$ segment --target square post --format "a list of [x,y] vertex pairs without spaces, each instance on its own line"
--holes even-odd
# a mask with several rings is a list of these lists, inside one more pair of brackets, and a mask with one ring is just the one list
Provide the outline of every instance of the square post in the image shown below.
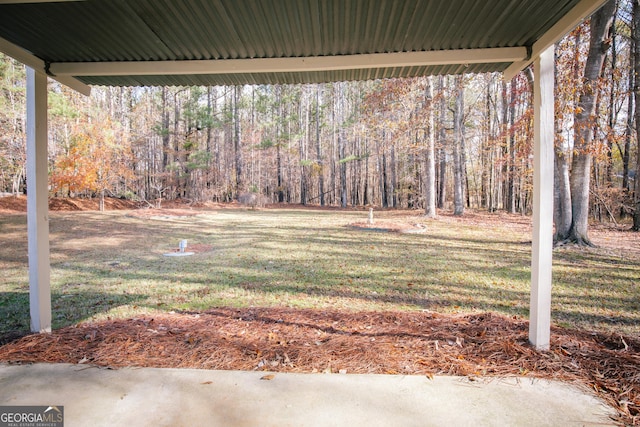
[[534,173],[533,222],[530,310],[529,340],[538,350],[548,350],[550,343],[553,229],[554,152],[554,49],[553,44],[534,61]]
[[51,332],[51,303],[49,245],[48,202],[48,149],[47,98],[47,75],[27,67],[27,198],[27,219],[31,328],[31,332]]

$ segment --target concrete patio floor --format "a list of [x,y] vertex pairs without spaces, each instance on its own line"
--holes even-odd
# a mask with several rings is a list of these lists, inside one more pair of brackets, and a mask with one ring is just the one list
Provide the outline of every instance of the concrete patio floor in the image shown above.
[[114,370],[84,365],[54,364],[12,365],[0,364],[0,405],[52,405],[64,406],[65,427],[84,426],[407,426],[588,426],[616,425],[611,421],[614,410],[583,389],[559,382],[526,378],[488,378],[471,381],[467,378],[442,376],[431,379],[424,376],[277,373],[179,369],[131,368]]

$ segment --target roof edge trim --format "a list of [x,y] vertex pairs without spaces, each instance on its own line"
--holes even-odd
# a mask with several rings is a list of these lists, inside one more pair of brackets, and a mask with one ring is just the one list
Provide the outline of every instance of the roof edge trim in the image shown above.
[[74,1],[87,1],[85,0],[0,0],[0,4],[14,4],[35,3],[50,3],[57,2],[55,3]]
[[0,37],[0,51],[27,66],[39,72],[46,74],[53,79],[70,88],[86,96],[89,96],[92,88],[71,76],[53,76],[47,72],[47,65],[44,61],[28,52],[20,47]]
[[260,73],[329,71],[376,68],[488,63],[509,63],[525,60],[528,55],[526,47],[509,47],[505,48],[467,49],[416,52],[399,52],[368,54],[284,58],[227,59],[213,60],[89,62],[67,62],[51,63],[49,70],[54,76],[115,76],[156,75],[198,75]]
[[556,43],[563,37],[571,31],[587,18],[589,17],[609,0],[583,0],[578,4],[565,15],[550,29],[535,42],[531,48],[531,56],[522,61],[515,62],[503,72],[505,81],[509,81],[517,74],[528,66],[548,48]]

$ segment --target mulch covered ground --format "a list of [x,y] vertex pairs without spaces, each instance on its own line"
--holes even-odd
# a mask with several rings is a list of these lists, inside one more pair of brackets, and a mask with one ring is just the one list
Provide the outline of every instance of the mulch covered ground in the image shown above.
[[[99,198],[93,198],[89,199],[81,198],[49,198],[49,210],[54,211],[74,211],[99,210]],[[17,196],[0,197],[0,214],[8,213],[27,212],[27,197],[24,195]],[[140,203],[128,200],[107,197],[104,201],[106,210],[136,209],[142,206]]]
[[555,379],[583,385],[593,390],[618,410],[620,424],[640,425],[640,340],[635,338],[553,328],[551,350],[539,353],[528,344],[528,321],[491,313],[460,315],[448,315],[425,312],[353,312],[281,308],[217,308],[206,312],[157,314],[131,319],[86,323],[57,330],[50,334],[29,335],[0,347],[0,361],[15,363],[46,362],[84,363],[115,368],[127,366],[279,371],[284,372],[324,372],[433,375],[460,375],[472,378],[486,376],[524,376]]

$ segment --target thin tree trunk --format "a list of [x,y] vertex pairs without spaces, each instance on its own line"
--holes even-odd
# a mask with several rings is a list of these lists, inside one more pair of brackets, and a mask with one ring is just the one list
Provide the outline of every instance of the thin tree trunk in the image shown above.
[[277,116],[275,121],[276,125],[276,160],[277,198],[279,204],[284,202],[282,163],[281,144],[282,146],[281,135],[282,117],[283,113],[282,104],[282,87],[278,85],[276,88],[276,102],[278,111]]
[[425,217],[436,218],[436,181],[435,158],[435,127],[432,90],[431,77],[427,77],[425,91],[425,100],[427,107],[427,112],[428,116],[427,123],[427,137],[425,155],[425,178],[424,182],[425,190]]
[[491,196],[492,190],[491,176],[493,167],[493,162],[490,155],[491,150],[490,146],[491,132],[491,116],[490,93],[490,82],[487,80],[484,97],[484,115],[483,119],[484,125],[481,129],[482,134],[480,152],[480,161],[481,175],[480,180],[481,184],[480,189],[480,206],[492,212],[492,200]]
[[390,151],[390,165],[391,173],[390,186],[390,190],[392,201],[392,207],[396,208],[398,204],[397,189],[397,168],[395,150],[395,144],[392,144]]
[[243,161],[241,143],[241,132],[239,108],[242,86],[236,86],[234,92],[234,135],[235,166],[235,170],[236,186],[235,190],[237,198],[240,193],[246,189],[244,189],[243,174]]
[[[347,207],[347,163],[343,161],[340,164],[340,201],[342,209]],[[339,157],[342,161],[345,157],[345,147],[346,143],[343,130],[340,128],[338,135],[338,143]]]
[[346,144],[347,144],[345,132],[345,122],[346,118],[345,103],[345,83],[338,83],[338,98],[336,101],[338,105],[337,123],[338,127],[338,156],[340,161],[339,163],[340,185],[340,204],[342,208],[347,208],[347,164],[344,160],[346,156]]
[[325,205],[324,183],[324,172],[322,155],[320,135],[320,105],[319,101],[320,95],[320,85],[317,85],[316,92],[316,154],[317,162],[319,170],[318,175],[318,184],[320,200],[320,205],[323,206]]
[[462,77],[459,75],[455,77],[456,96],[454,114],[454,142],[453,146],[454,168],[454,215],[464,215],[464,196],[463,155],[462,151],[463,125],[464,91]]
[[172,157],[170,158],[170,162],[174,167],[172,169],[173,181],[172,185],[173,189],[172,193],[169,197],[173,199],[179,194],[181,193],[182,188],[180,176],[181,176],[180,153],[180,144],[178,140],[181,119],[182,105],[180,95],[184,90],[180,90],[174,93],[174,111],[173,134],[173,144]]
[[503,165],[501,171],[501,177],[500,181],[501,185],[500,197],[502,205],[502,209],[506,209],[509,210],[508,202],[507,198],[510,186],[509,183],[509,136],[508,128],[509,122],[509,103],[507,82],[502,77],[501,81],[502,97],[502,115],[501,132],[504,138],[504,144],[501,150],[502,151],[501,155],[503,160]]
[[509,156],[508,179],[508,209],[509,213],[516,213],[516,181],[515,177],[516,169],[516,133],[514,128],[515,122],[515,106],[517,94],[516,85],[515,81],[512,80],[510,93],[509,116]]
[[[635,115],[634,108],[634,101],[635,91],[630,89],[627,100],[627,120],[625,132],[624,147],[623,151],[620,153],[623,160],[623,166],[622,189],[624,192],[628,192],[630,188],[629,183],[629,173],[630,157],[631,141],[634,128],[634,119]],[[635,66],[634,55],[630,55],[630,62],[633,64],[629,72],[628,80],[629,88],[635,88],[635,79],[634,72]],[[631,39],[631,48],[633,53],[635,43]],[[624,216],[624,209],[620,214]]]
[[[380,179],[381,189],[381,203],[383,208],[388,208],[388,194],[387,179],[387,175],[386,156],[384,150],[381,157],[381,175]],[[384,139],[384,130],[383,133],[383,147],[385,142]]]
[[166,171],[169,164],[169,148],[170,139],[169,126],[169,113],[167,103],[167,88],[163,86],[161,94],[162,111],[161,109],[162,121],[161,135],[162,139],[162,172]]
[[437,207],[443,209],[446,202],[446,170],[447,166],[446,137],[446,130],[444,124],[446,109],[444,93],[444,77],[439,75],[437,91],[439,97],[438,114],[438,151],[439,163],[438,186],[438,194]]
[[[640,90],[638,78],[640,75],[640,5],[638,1],[633,1],[633,30],[634,52],[634,65],[635,83],[633,87],[634,93],[635,110],[636,136],[636,140],[640,141],[640,108],[637,107],[640,105]],[[639,147],[636,151],[636,173],[634,181],[634,191],[633,204],[634,209],[632,230],[636,231],[640,231],[640,142],[638,142]]]
[[306,153],[307,149],[306,144],[307,133],[309,122],[309,111],[307,108],[307,112],[305,115],[306,119],[305,130],[305,135],[301,136],[299,142],[299,149],[300,171],[300,201],[302,205],[306,205],[308,197],[307,170],[306,161],[307,161],[307,157]]
[[364,178],[363,199],[363,205],[366,206],[371,204],[371,198],[369,192],[369,158],[370,160],[369,151],[369,142],[368,137],[365,136],[364,143],[364,148],[366,156],[365,161],[365,174]]
[[[607,134],[606,140],[607,150],[607,163],[605,166],[605,183],[607,187],[612,187],[613,181],[613,130],[617,120],[616,105],[616,84],[615,79],[610,79],[611,88],[610,91],[608,124],[609,128]],[[611,25],[611,34],[608,35],[612,41],[611,56],[611,70],[615,70],[618,65],[617,61],[616,32],[616,25]],[[613,16],[617,16],[618,1],[615,1]]]

